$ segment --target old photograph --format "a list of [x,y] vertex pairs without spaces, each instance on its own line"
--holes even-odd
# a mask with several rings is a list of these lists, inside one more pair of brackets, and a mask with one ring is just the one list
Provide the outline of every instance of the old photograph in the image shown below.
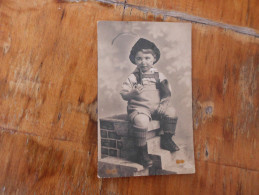
[[180,174],[191,174],[195,172],[193,141],[192,104],[192,84],[191,75],[192,71],[191,58],[191,24],[187,23],[152,22],[130,22],[98,21],[98,28],[98,177],[104,178],[157,175]]

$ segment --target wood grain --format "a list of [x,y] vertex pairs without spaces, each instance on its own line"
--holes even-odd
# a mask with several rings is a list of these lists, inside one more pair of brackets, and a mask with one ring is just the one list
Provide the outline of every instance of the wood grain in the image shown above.
[[[0,1],[0,134],[0,194],[44,194],[76,193],[91,194],[209,194],[259,194],[257,183],[259,176],[258,164],[259,160],[258,144],[259,138],[258,132],[259,126],[258,114],[259,102],[258,88],[259,84],[259,38],[216,27],[193,23],[192,51],[193,65],[192,79],[193,85],[193,113],[196,171],[196,175],[179,175],[113,179],[97,179],[97,131],[95,114],[97,90],[97,20],[154,21],[183,22],[179,19],[171,17],[165,18],[161,15],[155,16],[150,13],[145,13],[137,9],[124,9],[123,4],[119,5],[96,2],[68,3],[50,0],[40,1],[9,1]],[[257,28],[256,15],[251,10],[246,24],[242,18],[233,17],[233,24]],[[194,0],[188,4],[196,8],[192,14],[204,13],[203,9],[207,8]],[[162,8],[160,2],[155,5],[144,2],[144,6],[155,6],[161,9],[167,9],[171,1],[165,1]],[[246,6],[229,11],[233,14],[246,13]],[[228,22],[229,13],[222,11],[222,20]],[[211,13],[212,20],[219,18],[212,8]],[[226,10],[232,6],[221,2],[218,7],[226,6]],[[190,8],[186,9],[182,11],[189,13]]]

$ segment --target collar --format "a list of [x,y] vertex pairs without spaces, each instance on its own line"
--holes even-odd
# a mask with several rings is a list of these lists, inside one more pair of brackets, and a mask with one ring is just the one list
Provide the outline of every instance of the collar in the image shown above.
[[[155,68],[151,68],[150,71],[152,74],[156,72],[157,72],[159,71]],[[143,74],[139,68],[137,68],[132,72],[135,73],[139,73],[139,72]]]

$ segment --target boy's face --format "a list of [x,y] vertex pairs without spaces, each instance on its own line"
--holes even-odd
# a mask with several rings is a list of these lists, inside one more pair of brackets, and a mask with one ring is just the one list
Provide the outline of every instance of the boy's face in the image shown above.
[[135,62],[137,66],[143,73],[147,72],[152,68],[155,61],[156,60],[154,56],[150,53],[145,53],[141,51],[140,51],[136,54],[135,58]]

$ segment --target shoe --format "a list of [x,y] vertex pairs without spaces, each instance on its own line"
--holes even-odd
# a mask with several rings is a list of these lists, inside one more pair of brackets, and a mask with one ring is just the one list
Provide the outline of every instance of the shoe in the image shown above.
[[171,151],[169,152],[174,152],[180,150],[179,148],[172,139],[172,134],[167,133],[163,135],[161,135],[161,148],[167,150]]
[[150,158],[148,154],[147,148],[147,144],[144,146],[142,146],[138,147],[137,158],[138,159],[137,162],[138,163],[142,165],[146,168],[151,167],[153,165],[153,161]]

